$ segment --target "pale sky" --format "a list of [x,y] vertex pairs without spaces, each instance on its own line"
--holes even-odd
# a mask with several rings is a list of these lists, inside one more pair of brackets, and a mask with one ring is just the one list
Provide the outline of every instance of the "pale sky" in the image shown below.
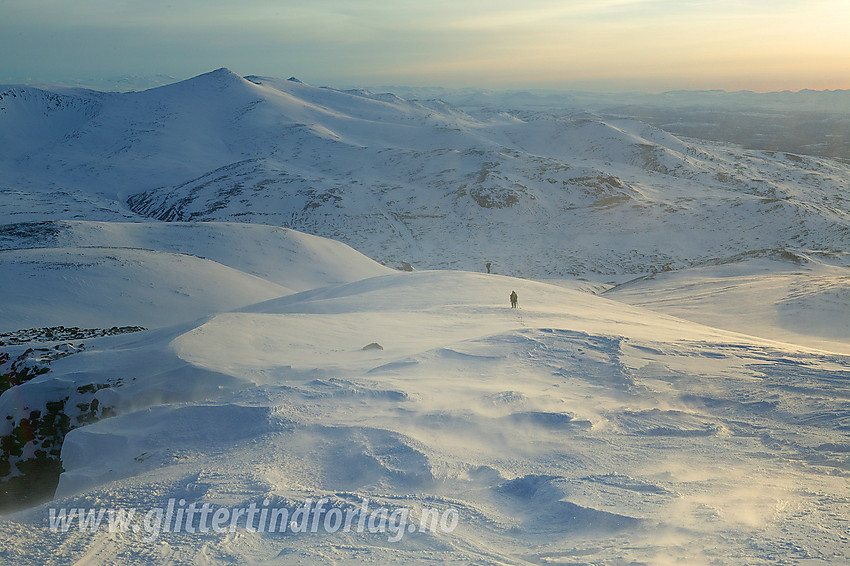
[[850,88],[850,0],[512,0],[239,0],[0,0],[0,83],[75,81],[133,75],[170,75],[180,80],[224,66],[241,75],[296,76],[315,85],[348,86],[393,85],[504,88],[538,88],[657,92],[675,89],[782,90]]

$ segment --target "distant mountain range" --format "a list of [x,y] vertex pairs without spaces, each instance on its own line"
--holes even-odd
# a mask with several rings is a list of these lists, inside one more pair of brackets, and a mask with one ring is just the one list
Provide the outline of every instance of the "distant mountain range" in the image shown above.
[[683,268],[761,250],[770,253],[806,251],[839,258],[850,242],[847,188],[850,166],[837,160],[779,152],[749,151],[736,146],[677,137],[640,121],[573,110],[473,108],[463,109],[440,100],[407,100],[392,94],[313,87],[294,80],[239,76],[224,68],[189,80],[141,92],[119,93],[72,89],[0,88],[0,203],[0,222],[11,224],[54,219],[121,220],[148,218],[170,221],[234,221],[279,225],[337,239],[388,265],[482,270],[488,261],[498,273],[538,277],[568,275],[615,283],[652,272]]

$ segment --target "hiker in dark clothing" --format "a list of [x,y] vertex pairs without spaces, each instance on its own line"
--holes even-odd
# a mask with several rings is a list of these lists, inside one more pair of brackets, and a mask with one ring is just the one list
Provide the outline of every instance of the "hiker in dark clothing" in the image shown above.
[[488,262],[486,264],[487,273],[490,274],[491,272],[491,264],[492,263]]
[[511,308],[517,308],[518,300],[518,296],[516,292],[512,291],[511,295],[510,293]]

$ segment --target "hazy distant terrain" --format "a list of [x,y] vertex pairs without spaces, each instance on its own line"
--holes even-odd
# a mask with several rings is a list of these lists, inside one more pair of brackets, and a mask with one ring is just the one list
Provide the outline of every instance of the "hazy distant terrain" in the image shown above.
[[850,159],[850,118],[848,113],[825,113],[814,111],[775,110],[725,111],[720,109],[698,108],[667,109],[660,107],[627,106],[611,109],[610,113],[633,117],[676,134],[739,144],[746,148],[786,152],[807,155],[823,156],[845,160]]
[[502,109],[548,111],[556,115],[568,115],[583,111],[593,112],[607,118],[635,118],[674,134],[742,145],[746,149],[768,150],[845,159],[850,159],[850,91],[811,91],[766,93],[711,91],[679,91],[656,94],[635,93],[615,94],[545,91],[483,91],[472,89],[458,90],[399,87],[392,91],[404,96],[415,98],[438,98],[466,108],[488,107]]

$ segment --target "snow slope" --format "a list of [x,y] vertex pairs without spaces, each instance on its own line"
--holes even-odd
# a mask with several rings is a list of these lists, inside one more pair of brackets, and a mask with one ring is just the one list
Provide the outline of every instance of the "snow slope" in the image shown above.
[[343,244],[281,228],[240,224],[120,223],[84,222],[75,221],[8,225],[0,229],[4,245],[13,249],[0,250],[0,281],[5,295],[0,311],[0,332],[34,327],[71,326],[102,328],[126,325],[150,327],[168,326],[295,292],[392,272]]
[[827,255],[798,256],[790,254],[752,254],[737,261],[701,266],[676,272],[660,273],[631,282],[606,291],[607,297],[711,326],[846,354],[850,354],[850,272],[844,258]]
[[[418,268],[460,268],[481,271],[488,260],[498,273],[527,276],[580,276],[604,282],[619,282],[666,268],[682,268],[759,249],[836,251],[846,249],[850,235],[846,190],[850,169],[841,161],[771,152],[745,151],[735,146],[679,138],[632,119],[607,120],[582,112],[557,114],[544,110],[464,112],[439,101],[408,101],[393,95],[312,87],[296,81],[257,77],[241,78],[224,68],[186,81],[132,94],[8,87],[0,91],[0,159],[2,219],[9,223],[52,219],[119,220],[139,214],[167,221],[236,221],[284,226],[342,241],[385,264],[397,266],[406,261]],[[55,204],[47,210],[37,204],[46,199]]]
[[44,249],[0,251],[0,285],[4,290],[3,304],[0,308],[0,331],[47,326],[80,326],[99,328],[128,325],[151,327],[165,326],[196,319],[202,316],[290,293],[290,289],[238,271],[209,260],[165,252],[116,248],[42,248]]
[[0,226],[0,249],[56,247],[107,247],[162,251],[200,257],[298,291],[357,280],[393,272],[342,243],[283,228],[263,225],[224,223],[91,222],[87,221],[48,221]]
[[[46,505],[5,517],[0,536],[9,561],[104,563],[222,562],[283,563],[566,563],[712,563],[731,559],[745,564],[846,562],[846,522],[848,358],[717,330],[576,291],[525,280],[456,272],[422,272],[389,275],[279,298],[186,327],[90,342],[87,351],[55,361],[52,372],[29,382],[23,399],[51,379],[87,383],[86,369],[96,367],[100,375],[125,375],[125,384],[102,390],[103,399],[155,400],[170,379],[146,380],[135,361],[165,351],[164,363],[196,377],[185,382],[196,387],[213,378],[220,392],[182,387],[182,402],[157,403],[69,432],[62,451],[64,469],[53,506],[163,507],[171,497],[220,506],[300,505],[306,498],[328,498],[334,505],[357,506],[365,496],[376,506],[457,509],[461,519],[453,533],[410,533],[394,544],[378,533],[273,534],[238,530],[231,534],[163,533],[153,545],[141,533],[48,533],[45,525]],[[506,296],[515,288],[522,308],[510,310]],[[377,340],[384,350],[360,349]]]
[[[471,564],[839,564],[849,562],[847,528],[850,410],[847,163],[680,138],[633,120],[533,109],[488,108],[465,112],[438,100],[416,101],[360,90],[342,91],[221,70],[145,92],[119,94],[73,89],[0,87],[0,562],[20,564],[425,563]],[[355,508],[366,498],[375,508],[458,511],[457,529],[431,532],[414,528],[395,542],[376,532],[267,533],[239,527],[227,532],[115,532],[49,531],[50,508],[135,508],[141,514],[174,500],[221,509],[296,507],[325,498],[328,507]],[[489,260],[496,274],[424,270],[436,267],[482,271]],[[520,309],[509,309],[510,291],[517,290]],[[406,261],[422,271],[400,272]],[[511,275],[544,277],[550,284]]]

